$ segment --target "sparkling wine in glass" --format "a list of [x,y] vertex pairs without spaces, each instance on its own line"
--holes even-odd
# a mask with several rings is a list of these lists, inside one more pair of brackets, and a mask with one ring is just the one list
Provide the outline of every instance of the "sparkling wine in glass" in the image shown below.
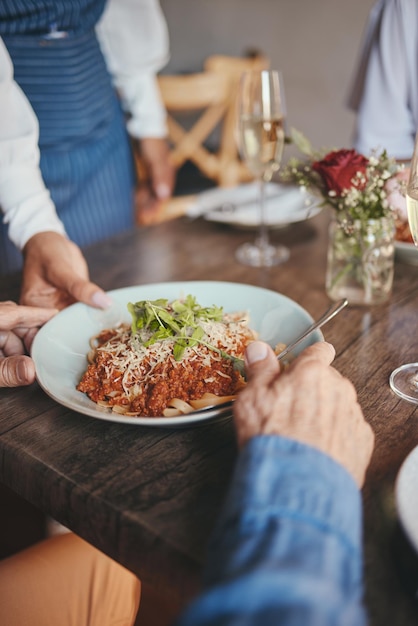
[[245,243],[237,249],[236,256],[241,263],[257,267],[267,267],[276,265],[286,261],[289,257],[289,250],[283,246],[275,246],[270,243],[265,211],[265,185],[280,168],[285,140],[285,132],[284,128],[285,112],[283,83],[280,71],[261,71],[245,72],[241,78],[238,99],[238,125],[237,136],[238,146],[242,157],[258,182],[259,192],[259,229],[258,236],[254,243]]
[[[402,398],[414,403],[418,403],[418,362],[402,365],[393,371],[390,377],[390,386],[393,391]],[[417,133],[412,160],[406,196],[409,226],[414,240],[415,246],[418,247],[418,135]]]

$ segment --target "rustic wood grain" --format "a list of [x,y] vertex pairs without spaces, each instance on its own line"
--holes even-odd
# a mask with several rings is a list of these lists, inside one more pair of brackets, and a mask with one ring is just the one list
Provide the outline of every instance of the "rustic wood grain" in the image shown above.
[[[236,456],[233,423],[227,419],[187,429],[156,429],[103,422],[70,411],[50,400],[36,384],[26,389],[0,391],[0,479],[2,483],[137,573],[145,582],[182,604],[196,593],[208,538],[225,494]],[[401,576],[405,555],[399,548],[394,500],[394,482],[401,463],[418,442],[418,415],[415,406],[397,398],[388,388],[389,373],[401,363],[418,359],[418,317],[417,268],[397,262],[393,294],[388,303],[377,307],[349,307],[324,328],[324,335],[337,349],[336,367],[356,384],[361,405],[376,434],[376,446],[364,491],[364,515],[366,602],[371,626],[414,625],[418,622],[417,609]],[[196,280],[225,280],[262,286],[279,291],[300,303],[316,318],[330,303],[324,291],[328,216],[323,213],[311,220],[271,232],[273,240],[290,246],[291,258],[285,265],[265,270],[243,267],[234,258],[235,247],[255,234],[186,217],[127,233],[85,251],[93,279],[107,289],[154,282]],[[19,276],[0,281],[0,299],[18,298]]]

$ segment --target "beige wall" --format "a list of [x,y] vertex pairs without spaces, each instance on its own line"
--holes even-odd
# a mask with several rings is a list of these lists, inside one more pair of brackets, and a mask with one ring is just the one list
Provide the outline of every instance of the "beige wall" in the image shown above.
[[316,146],[337,147],[350,147],[354,116],[345,105],[367,16],[374,0],[160,0],[167,20],[171,38],[171,59],[164,73],[199,71],[206,56],[214,53],[240,55],[253,46],[262,50],[271,58],[272,66],[282,70],[285,86],[289,124],[305,132]]

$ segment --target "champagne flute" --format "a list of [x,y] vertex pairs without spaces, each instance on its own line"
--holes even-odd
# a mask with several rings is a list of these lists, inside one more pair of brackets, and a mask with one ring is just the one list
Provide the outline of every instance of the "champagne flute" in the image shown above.
[[[392,372],[390,378],[390,387],[400,397],[413,403],[418,403],[418,362],[401,365]],[[415,142],[415,143],[406,195],[408,220],[413,239],[416,247],[418,247],[418,133]]]
[[275,246],[270,243],[265,211],[265,183],[270,181],[274,173],[280,169],[285,139],[284,121],[285,117],[285,110],[283,84],[280,71],[259,71],[245,72],[241,78],[238,96],[238,117],[237,142],[242,157],[257,181],[259,189],[259,230],[257,240],[253,243],[246,243],[237,248],[236,257],[242,264],[258,267],[267,267],[276,265],[287,261],[290,255],[288,248],[281,246]]

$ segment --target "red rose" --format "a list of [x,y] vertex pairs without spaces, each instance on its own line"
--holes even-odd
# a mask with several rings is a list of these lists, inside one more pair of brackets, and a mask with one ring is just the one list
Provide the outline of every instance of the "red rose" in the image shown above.
[[[365,174],[368,163],[368,159],[354,150],[341,149],[337,151],[333,151],[327,154],[323,159],[312,164],[312,169],[320,175],[328,191],[334,191],[339,197],[344,190],[348,190],[353,187],[360,189],[365,187],[366,182],[356,177],[357,173]],[[355,184],[352,183],[355,178]]]

